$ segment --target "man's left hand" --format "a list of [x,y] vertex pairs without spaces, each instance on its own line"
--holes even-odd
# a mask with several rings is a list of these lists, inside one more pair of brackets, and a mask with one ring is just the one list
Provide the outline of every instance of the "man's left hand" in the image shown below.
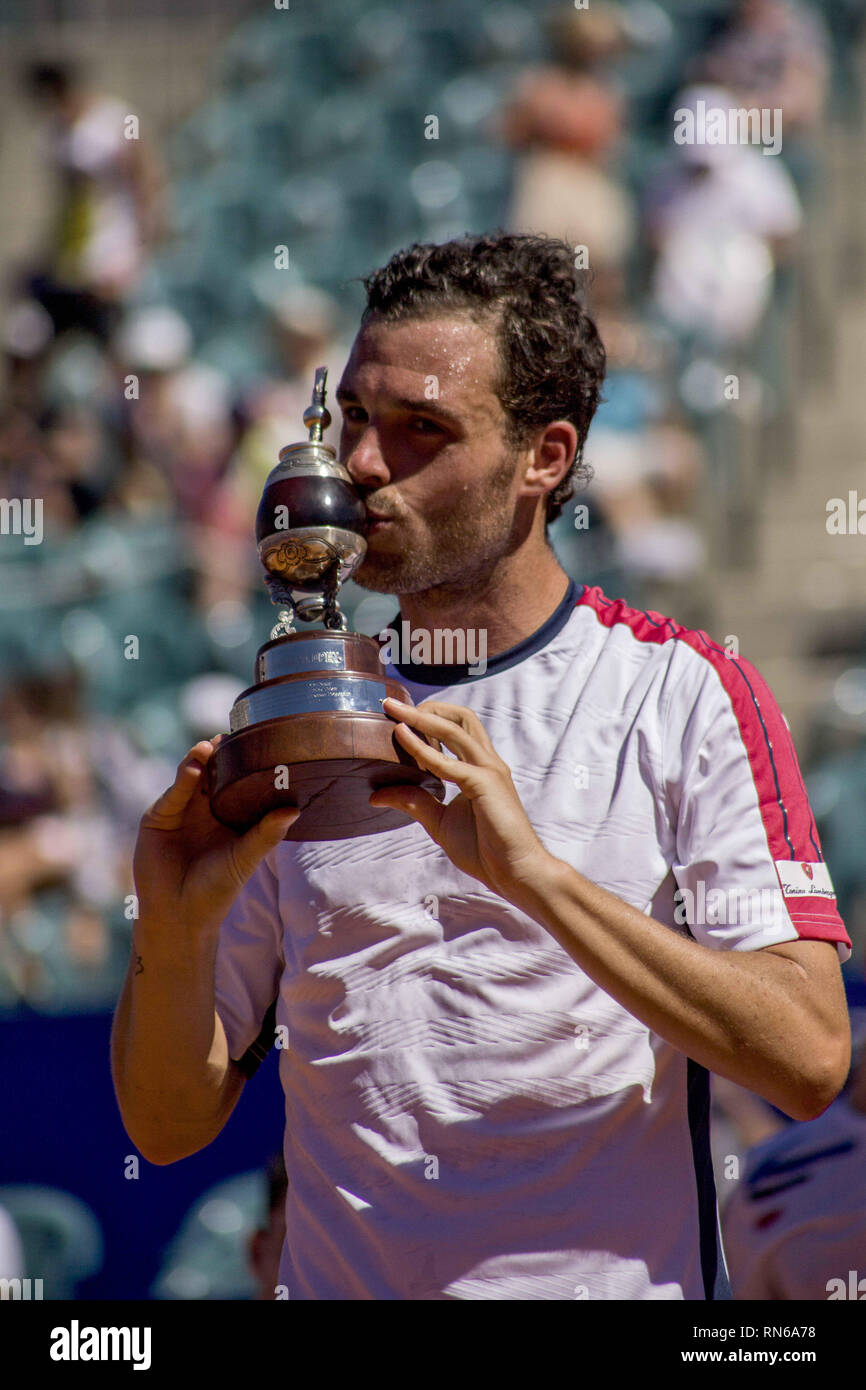
[[[438,701],[425,701],[421,707],[411,706],[390,697],[383,701],[384,712],[399,721],[394,736],[422,768],[459,787],[461,793],[445,806],[420,787],[395,786],[379,789],[370,796],[370,805],[398,808],[420,824],[458,868],[481,881],[494,892],[509,900],[536,877],[543,863],[551,858],[530,824],[512,781],[510,769],[496,752],[478,716],[470,709]],[[441,751],[443,744],[456,755],[451,757]],[[432,741],[428,744],[418,737],[416,730]]]

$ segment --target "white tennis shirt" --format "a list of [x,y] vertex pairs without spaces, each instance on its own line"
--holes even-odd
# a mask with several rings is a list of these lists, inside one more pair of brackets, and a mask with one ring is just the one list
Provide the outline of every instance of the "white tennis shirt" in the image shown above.
[[[221,927],[216,962],[216,1002],[233,1059],[243,1058],[275,997],[286,1113],[287,1233],[280,1268],[281,1295],[296,1299],[699,1299],[728,1296],[709,1146],[709,1077],[596,985],[542,926],[456,868],[415,822],[406,828],[346,841],[280,843],[248,881]],[[834,941],[843,961],[850,953],[787,728],[761,676],[705,636],[572,583],[555,613],[531,638],[488,661],[484,675],[466,676],[454,668],[385,668],[406,683],[416,704],[430,696],[474,709],[509,768],[530,821],[549,852],[642,911],[713,950],[751,950],[804,937]]]

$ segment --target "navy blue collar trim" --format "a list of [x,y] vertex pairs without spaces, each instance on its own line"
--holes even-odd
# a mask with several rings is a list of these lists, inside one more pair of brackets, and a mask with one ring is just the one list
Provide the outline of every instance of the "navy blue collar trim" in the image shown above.
[[[419,663],[394,663],[393,667],[403,679],[420,684],[449,686],[478,680],[507,669],[525,660],[549,643],[565,625],[585,586],[576,584],[570,577],[567,592],[552,614],[536,631],[514,646],[488,659],[484,673],[473,672],[468,665],[438,665]],[[402,614],[399,612],[389,625],[396,633],[401,633]]]

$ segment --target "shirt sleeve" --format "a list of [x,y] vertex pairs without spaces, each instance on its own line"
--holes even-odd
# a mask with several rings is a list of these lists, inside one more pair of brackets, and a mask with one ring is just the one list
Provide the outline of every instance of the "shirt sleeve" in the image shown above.
[[224,1027],[230,1057],[238,1062],[259,1038],[268,1011],[278,993],[284,966],[282,939],[283,927],[279,906],[278,881],[268,862],[269,854],[246,883],[220,926],[215,967],[215,1007]]
[[669,669],[674,693],[665,738],[667,789],[676,809],[676,861],[671,865],[677,884],[675,921],[687,925],[697,941],[717,949],[756,949],[802,938],[834,942],[842,962],[851,956],[851,944],[836,906],[836,899],[788,727],[769,688],[754,667],[743,658],[730,656],[701,633],[687,632]]

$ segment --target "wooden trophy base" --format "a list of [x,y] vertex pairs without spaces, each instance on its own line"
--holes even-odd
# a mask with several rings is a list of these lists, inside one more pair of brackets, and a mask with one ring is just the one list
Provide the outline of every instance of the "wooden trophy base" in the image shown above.
[[[354,838],[412,825],[412,818],[390,808],[371,808],[368,798],[374,790],[390,785],[418,785],[442,802],[446,787],[436,775],[422,769],[394,737],[395,722],[379,710],[330,708],[259,718],[222,739],[208,764],[208,786],[212,812],[220,822],[241,833],[281,806],[300,806],[301,813],[284,838],[293,841],[319,841]],[[318,678],[308,669],[266,680],[244,694],[259,702],[262,711],[309,698],[309,682]],[[400,683],[384,676],[379,667],[380,692],[412,704],[408,691]],[[320,676],[342,689],[340,697],[346,699],[344,682],[356,680],[350,659],[342,672],[324,671]],[[354,655],[358,643],[375,643],[358,635],[328,634],[328,644],[345,641],[347,659]],[[309,634],[296,634],[280,642],[307,642]],[[262,649],[266,661],[273,643]]]

